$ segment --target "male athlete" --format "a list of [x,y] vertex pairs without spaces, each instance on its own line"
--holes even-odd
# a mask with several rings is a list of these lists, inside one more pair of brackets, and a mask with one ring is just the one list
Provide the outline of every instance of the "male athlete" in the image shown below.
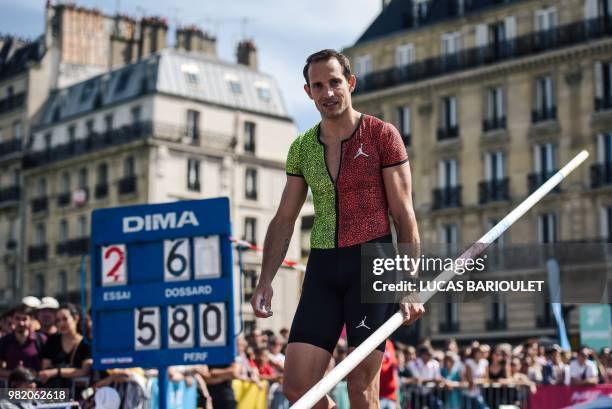
[[[356,85],[356,77],[351,72],[348,58],[333,50],[323,50],[309,56],[303,71],[306,83],[303,87],[321,114],[321,122],[298,137],[291,145],[286,164],[287,181],[277,213],[270,223],[265,240],[261,275],[251,302],[256,316],[262,318],[271,316],[272,281],[285,256],[293,233],[294,225],[307,194],[308,186],[312,190],[315,216],[311,237],[311,251],[306,270],[301,297],[291,329],[286,354],[283,391],[292,404],[324,376],[342,329],[346,325],[349,349],[357,347],[395,312],[393,304],[360,303],[361,243],[391,243],[389,213],[392,217],[400,243],[419,243],[419,236],[411,198],[411,175],[406,151],[399,133],[393,126],[374,117],[362,114],[352,108],[351,95]],[[358,365],[347,377],[350,402],[352,409],[379,407],[379,375],[385,342]],[[405,324],[411,324],[425,312],[422,304],[401,303],[400,307],[405,317]],[[317,403],[314,408],[334,408],[334,402],[328,396]]]

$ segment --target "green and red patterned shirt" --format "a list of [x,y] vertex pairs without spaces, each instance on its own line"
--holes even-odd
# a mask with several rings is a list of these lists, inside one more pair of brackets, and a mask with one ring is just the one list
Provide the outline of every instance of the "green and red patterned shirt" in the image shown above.
[[291,145],[286,162],[286,173],[290,176],[303,177],[312,191],[315,215],[311,238],[311,248],[327,248],[344,247],[362,243],[390,234],[388,207],[383,179],[382,169],[403,164],[408,161],[406,150],[400,135],[394,126],[370,115],[362,115],[359,124],[351,136],[341,142],[340,164],[336,183],[334,183],[325,160],[325,146],[320,139],[320,124],[316,125],[297,138]]

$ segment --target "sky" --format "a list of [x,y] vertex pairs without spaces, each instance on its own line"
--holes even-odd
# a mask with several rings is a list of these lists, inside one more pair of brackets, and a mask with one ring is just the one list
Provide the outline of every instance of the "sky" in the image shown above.
[[[302,70],[306,57],[313,52],[325,48],[339,49],[352,45],[381,11],[382,0],[317,0],[299,1],[277,0],[148,0],[77,0],[76,4],[100,9],[107,14],[114,14],[117,10],[135,17],[146,15],[166,16],[170,25],[169,40],[173,42],[175,24],[187,25],[194,24],[217,36],[217,54],[224,60],[235,61],[235,46],[241,38],[248,37],[253,39],[258,49],[258,61],[260,71],[273,75],[279,84],[290,115],[295,121],[299,131],[306,130],[320,119],[318,112],[303,90]],[[46,0],[0,0],[0,34],[11,34],[33,39],[44,32],[43,14]]]

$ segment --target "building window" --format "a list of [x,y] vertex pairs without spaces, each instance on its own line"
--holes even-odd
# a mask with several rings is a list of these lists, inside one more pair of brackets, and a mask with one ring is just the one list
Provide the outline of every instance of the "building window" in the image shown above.
[[244,232],[243,239],[252,244],[257,244],[257,219],[250,217],[246,217],[244,220]]
[[448,96],[441,99],[440,120],[440,127],[438,131],[438,140],[442,140],[457,137],[458,135],[458,131],[457,108],[458,108],[457,97],[453,96]]
[[105,131],[106,133],[111,132],[113,128],[113,124],[114,118],[113,114],[109,114],[104,117]]
[[68,128],[68,141],[71,145],[72,144],[76,141],[76,129],[75,125],[70,125]]
[[23,135],[22,134],[22,122],[20,121],[15,121],[13,124],[13,135],[15,139],[21,139]]
[[244,151],[250,153],[255,153],[256,141],[256,137],[255,133],[256,129],[256,124],[247,120],[244,124]]
[[535,23],[536,31],[543,32],[551,31],[556,27],[558,22],[557,19],[558,18],[557,11],[555,7],[549,7],[545,9],[536,10],[535,17]]
[[63,172],[60,181],[60,192],[64,194],[66,194],[70,192],[71,188],[70,178],[70,174],[67,172]]
[[45,134],[44,135],[44,146],[45,150],[49,151],[51,149],[52,143],[52,134],[53,133],[49,132]]
[[505,167],[505,154],[501,151],[495,151],[486,153],[485,158],[485,180],[490,181],[499,181],[503,180],[506,176]]
[[95,123],[93,119],[89,119],[91,120],[86,121],[86,128],[87,136],[90,136],[94,134],[95,132],[95,131],[94,127]]
[[79,170],[78,177],[78,188],[83,189],[87,188],[88,182],[88,173],[87,168],[82,168]]
[[65,219],[61,219],[59,225],[59,242],[62,243],[67,241],[69,237],[69,228],[68,221]]
[[128,82],[130,78],[131,70],[127,69],[121,72],[115,88],[115,92],[117,93],[121,93],[122,91],[126,89]]
[[15,219],[9,219],[8,242],[16,242],[17,238],[17,224]]
[[438,187],[442,188],[453,187],[457,186],[458,182],[458,170],[457,161],[454,159],[447,159],[439,162],[438,167]]
[[430,1],[432,0],[417,0],[413,3],[414,9],[414,15],[416,20],[419,21],[423,21],[427,19],[429,15]]
[[492,87],[487,90],[485,123],[483,127],[484,132],[489,130],[505,128],[506,125],[504,99],[504,89],[501,87]]
[[60,271],[58,275],[58,295],[63,296],[65,296],[68,290],[68,282],[67,275],[66,271]]
[[46,289],[45,278],[43,273],[37,273],[35,277],[35,285],[34,292],[37,297],[43,297],[46,293]]
[[556,145],[553,143],[546,143],[544,144],[536,144],[534,147],[534,170],[536,174],[541,174],[545,175],[546,179],[556,172]]
[[442,250],[444,255],[448,257],[455,257],[458,250],[458,228],[456,224],[447,224],[442,226],[441,233],[441,243],[443,246]]
[[45,224],[41,223],[38,223],[35,228],[35,242],[37,246],[40,246],[45,245],[46,241],[46,235]]
[[37,197],[41,198],[46,197],[47,193],[47,185],[46,178],[42,177],[38,179],[37,188]]
[[87,216],[85,215],[80,215],[78,219],[77,230],[77,234],[79,238],[84,238],[88,236],[87,221]]
[[141,121],[141,113],[142,109],[141,106],[136,106],[131,109],[131,113],[132,125],[136,125],[140,123]]
[[397,127],[403,139],[404,145],[409,146],[411,145],[411,111],[409,106],[401,106],[396,108],[396,121]]
[[259,99],[260,99],[265,102],[269,102],[271,99],[271,91],[269,85],[266,83],[259,83],[257,84],[256,85],[257,92]]
[[235,94],[241,94],[242,92],[242,87],[238,77],[237,77],[233,75],[229,75],[225,77],[228,84],[231,92]]
[[188,159],[187,168],[187,186],[188,190],[193,191],[200,191],[201,186],[200,185],[200,161],[193,159]]
[[252,297],[256,287],[257,283],[257,272],[254,270],[244,270],[243,292],[244,296],[243,302],[246,303],[250,302],[251,297]]
[[247,168],[245,176],[245,198],[253,200],[257,200],[257,170],[253,168]]
[[414,63],[415,61],[415,49],[413,44],[405,44],[396,47],[395,52],[395,66],[398,68],[404,67]]
[[200,112],[193,110],[187,110],[187,117],[186,136],[192,139],[192,141],[197,141],[199,138],[199,124]]
[[11,178],[12,186],[19,186],[20,184],[20,170],[18,169],[14,169],[12,173]]
[[128,156],[124,161],[123,167],[123,171],[124,177],[133,177],[135,174],[135,160],[133,156]]
[[102,163],[98,165],[97,170],[97,184],[100,185],[106,185],[108,180],[108,167],[107,163]]
[[457,54],[461,49],[461,35],[459,31],[444,33],[442,35],[442,50],[444,56],[452,56]]
[[535,94],[534,109],[532,115],[532,122],[537,122],[556,118],[556,112],[554,88],[552,77],[548,75],[540,77],[535,79]]
[[595,63],[594,70],[595,79],[594,77],[595,93],[595,109],[599,111],[612,108],[612,64],[609,62],[596,61]]
[[538,220],[538,237],[541,244],[549,243],[553,243],[558,241],[558,222],[556,213],[551,212],[539,215]]
[[372,71],[372,59],[370,55],[364,55],[358,56],[355,60],[355,67],[354,72],[357,77],[364,77]]

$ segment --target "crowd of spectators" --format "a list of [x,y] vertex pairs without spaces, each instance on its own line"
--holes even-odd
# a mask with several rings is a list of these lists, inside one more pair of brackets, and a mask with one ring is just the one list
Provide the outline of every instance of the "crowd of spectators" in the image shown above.
[[[490,406],[482,392],[483,387],[491,384],[519,386],[533,393],[538,385],[594,385],[612,382],[612,358],[609,347],[597,352],[585,347],[573,351],[563,350],[558,345],[531,340],[515,346],[505,343],[491,345],[474,341],[461,347],[453,340],[447,341],[443,347],[435,347],[430,340],[426,339],[416,346],[387,341],[380,377],[381,408],[386,409],[420,405],[432,409],[465,407],[465,401],[475,408],[486,408]],[[120,369],[101,372],[92,370],[91,331],[90,320],[73,304],[62,304],[50,297],[41,298],[25,297],[20,305],[0,316],[0,379],[7,386],[34,384],[38,387],[69,387],[76,400],[105,400],[98,407],[115,408],[115,403],[123,408],[138,407],[147,397],[147,380],[156,377],[156,371],[137,368]],[[268,408],[288,408],[289,404],[281,391],[288,332],[286,328],[277,333],[256,328],[237,338],[237,355],[234,363],[228,366],[178,366],[168,369],[171,381],[184,381],[189,385],[195,384],[198,392],[198,406],[207,409],[235,408],[242,397],[236,395],[236,381],[264,390]],[[349,352],[345,339],[340,338],[329,369],[344,359]],[[340,386],[332,392],[339,408],[347,407],[348,402]],[[110,397],[115,391],[121,396],[120,401]],[[76,380],[82,381],[81,387],[75,389]]]

